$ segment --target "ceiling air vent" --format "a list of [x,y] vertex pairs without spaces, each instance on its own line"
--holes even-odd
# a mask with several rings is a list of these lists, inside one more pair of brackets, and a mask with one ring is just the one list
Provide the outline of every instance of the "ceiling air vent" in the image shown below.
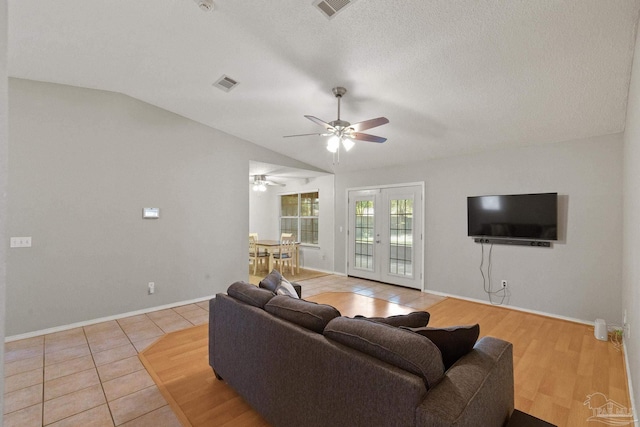
[[312,4],[319,9],[326,18],[331,19],[339,12],[343,10],[348,6],[354,3],[357,0],[317,0]]
[[224,75],[214,83],[213,86],[218,88],[224,91],[228,92],[232,89],[239,84],[239,82],[225,75]]

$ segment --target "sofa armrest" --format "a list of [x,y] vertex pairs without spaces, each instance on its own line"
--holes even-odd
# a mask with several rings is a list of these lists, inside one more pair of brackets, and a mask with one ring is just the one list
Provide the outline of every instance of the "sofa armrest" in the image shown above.
[[472,427],[480,426],[491,427],[501,427],[505,425],[514,408],[513,349],[511,343],[492,337],[484,337],[476,343],[473,350],[455,363],[436,386],[431,389],[422,403],[416,410],[416,425],[437,427],[441,426]]
[[301,285],[295,282],[291,282],[291,283],[295,290],[299,298],[303,298],[302,297]]

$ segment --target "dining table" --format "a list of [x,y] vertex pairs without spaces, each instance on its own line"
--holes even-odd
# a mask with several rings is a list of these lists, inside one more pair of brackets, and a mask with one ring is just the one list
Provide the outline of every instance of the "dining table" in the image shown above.
[[[257,240],[256,243],[257,250],[263,249],[267,252],[268,256],[268,271],[273,271],[274,257],[273,259],[274,250],[280,248],[280,240]],[[296,273],[299,273],[299,242],[295,242],[294,265],[295,265]]]

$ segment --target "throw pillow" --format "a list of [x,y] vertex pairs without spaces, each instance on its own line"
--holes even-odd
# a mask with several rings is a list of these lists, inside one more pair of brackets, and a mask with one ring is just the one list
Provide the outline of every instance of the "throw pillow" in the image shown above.
[[270,291],[275,293],[282,279],[282,276],[279,271],[274,269],[263,279],[259,283],[259,287]]
[[279,295],[287,295],[294,298],[299,298],[297,293],[293,285],[287,280],[283,277],[279,285],[276,289],[276,294]]
[[434,328],[430,327],[416,328],[406,328],[431,340],[440,350],[446,371],[460,358],[470,352],[473,348],[479,336],[479,324],[467,326],[458,326],[446,328]]
[[321,304],[301,299],[296,299],[280,295],[276,295],[264,307],[267,312],[273,315],[318,333],[322,333],[326,325],[333,319],[340,316],[340,312],[335,308],[329,305]]
[[413,312],[408,314],[391,316],[383,318],[381,317],[373,317],[355,316],[355,318],[359,318],[366,319],[386,324],[397,327],[401,327],[402,326],[412,328],[418,328],[427,326],[430,318],[430,313],[423,311]]
[[444,370],[442,359],[440,352],[434,343],[407,330],[363,319],[354,319],[343,317],[338,317],[329,322],[324,331],[324,335],[328,338],[419,376],[423,379],[427,390],[435,386],[443,376]]
[[251,284],[244,282],[235,282],[228,288],[227,293],[230,296],[241,301],[256,307],[263,308],[268,301],[274,297],[273,293],[265,289],[261,289]]

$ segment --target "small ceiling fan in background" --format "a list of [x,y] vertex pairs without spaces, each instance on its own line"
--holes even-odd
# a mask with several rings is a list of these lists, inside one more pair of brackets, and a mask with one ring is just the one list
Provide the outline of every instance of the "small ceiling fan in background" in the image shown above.
[[275,182],[267,179],[267,175],[254,175],[253,178],[252,187],[253,191],[263,192],[267,190],[267,186],[280,186],[284,187],[286,184]]
[[324,133],[320,133],[300,134],[284,136],[285,138],[290,137],[309,136],[314,135],[330,137],[327,142],[327,150],[339,156],[339,149],[341,142],[346,152],[349,151],[355,144],[353,140],[381,143],[385,142],[386,138],[360,132],[369,129],[389,123],[388,119],[384,117],[380,117],[353,124],[340,119],[340,101],[342,97],[348,91],[343,87],[336,87],[331,90],[338,101],[338,108],[337,119],[328,123],[313,116],[309,115],[303,116],[326,129]]

